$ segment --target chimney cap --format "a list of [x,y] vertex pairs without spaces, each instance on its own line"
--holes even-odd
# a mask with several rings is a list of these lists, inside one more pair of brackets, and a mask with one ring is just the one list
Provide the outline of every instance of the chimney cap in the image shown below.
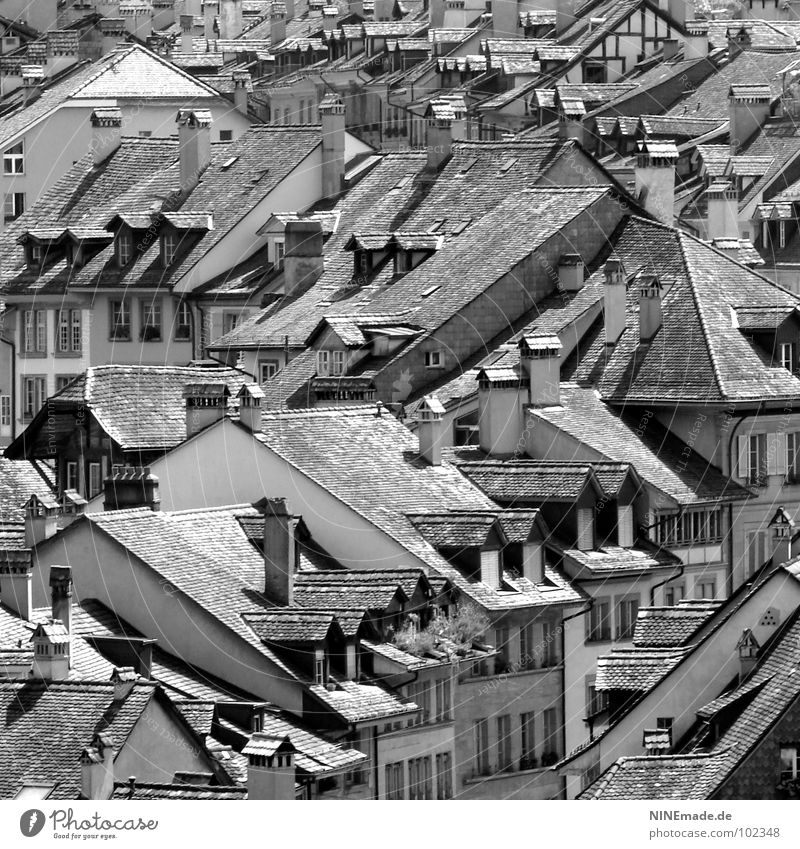
[[212,116],[210,110],[204,109],[180,109],[177,114],[176,120],[179,125],[194,128],[209,128],[212,122]]
[[109,680],[115,683],[125,683],[138,680],[139,676],[134,667],[130,666],[117,667],[115,666],[112,672]]
[[120,107],[98,107],[93,110],[90,119],[93,127],[122,127],[122,113]]
[[227,384],[223,382],[205,382],[203,383],[192,383],[184,385],[183,394],[183,398],[187,400],[205,398],[228,398],[231,394]]
[[424,396],[418,407],[418,417],[420,421],[441,420],[441,416],[445,413],[445,408],[437,396],[432,394]]
[[38,624],[31,635],[30,641],[43,637],[50,641],[59,643],[68,642],[70,639],[70,633],[60,619],[56,619],[52,617],[48,617],[44,622]]
[[318,107],[318,112],[321,114],[345,114],[345,107],[343,102],[337,94],[329,93],[322,99]]
[[7,549],[0,551],[0,574],[18,573],[22,571],[29,572],[32,568],[32,553],[30,548],[23,548],[19,549]]
[[531,358],[545,358],[559,356],[563,347],[561,342],[558,336],[554,334],[537,333],[523,335],[519,341],[519,347],[521,356]]
[[291,512],[288,508],[286,497],[279,497],[277,498],[266,498],[261,501],[258,506],[263,506],[264,515],[285,516],[292,516]]
[[606,283],[625,283],[625,275],[623,263],[618,257],[612,256],[607,259],[603,269]]
[[513,368],[491,367],[481,368],[476,377],[479,383],[479,387],[485,389],[491,388],[496,389],[503,389],[508,388],[519,389],[522,384],[521,376]]
[[783,506],[780,506],[767,526],[773,528],[788,528],[790,529],[795,527],[795,522],[787,512]]
[[637,158],[648,159],[654,164],[660,163],[669,164],[680,156],[674,140],[655,140],[646,138],[637,142]]
[[70,566],[50,566],[49,584],[51,587],[71,582],[72,578],[72,571]]
[[635,279],[641,296],[648,297],[660,296],[664,288],[657,274],[649,272],[640,272]]
[[735,84],[730,86],[729,93],[729,98],[732,102],[741,103],[769,103],[772,98],[772,93],[769,85],[763,84]]
[[263,757],[271,757],[279,752],[292,753],[296,752],[297,750],[291,741],[289,735],[282,736],[271,735],[264,732],[256,732],[251,735],[248,743],[242,750],[242,754],[250,756]]
[[236,397],[241,399],[246,398],[256,399],[260,400],[266,397],[264,392],[260,385],[256,383],[245,383],[239,390]]
[[733,196],[738,198],[738,192],[734,184],[728,181],[715,181],[706,189],[705,194],[708,197],[712,197],[716,198]]
[[579,254],[573,253],[563,254],[559,260],[559,266],[575,266],[583,264],[582,258]]

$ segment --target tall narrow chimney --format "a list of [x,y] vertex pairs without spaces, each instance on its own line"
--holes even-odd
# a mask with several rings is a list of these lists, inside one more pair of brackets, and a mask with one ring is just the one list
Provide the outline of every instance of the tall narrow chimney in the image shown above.
[[643,273],[638,276],[637,284],[639,295],[639,336],[640,342],[645,343],[650,342],[663,324],[663,310],[662,305],[663,287],[657,275],[647,273]]
[[25,505],[25,546],[30,549],[40,542],[52,537],[57,531],[57,525],[59,506],[55,498],[48,496],[38,496],[34,494]]
[[286,39],[286,34],[287,12],[285,5],[281,3],[273,3],[270,12],[270,43],[273,48],[282,42]]
[[495,39],[505,39],[516,38],[519,34],[519,19],[520,5],[518,0],[492,0],[492,34]]
[[210,163],[211,153],[210,130],[212,119],[210,111],[204,110],[180,109],[177,116],[180,166],[180,189],[182,193],[188,193],[196,186],[202,173]]
[[328,94],[321,100],[318,110],[321,117],[322,129],[322,198],[334,198],[342,192],[344,186],[345,164],[345,106],[339,97],[334,94]]
[[418,409],[418,435],[420,456],[433,466],[441,466],[441,451],[444,434],[443,414],[445,410],[439,399],[434,395],[428,395],[423,398]]
[[294,755],[296,750],[288,737],[275,737],[262,732],[255,732],[241,752],[248,758],[247,791],[249,800],[295,800],[295,774]]
[[[444,27],[445,4],[445,0],[429,0],[430,22],[430,29],[440,29]],[[377,15],[374,20],[378,20]]]
[[40,66],[25,66],[22,70],[22,101],[23,105],[27,105],[37,97],[44,79],[44,68]]
[[250,431],[254,433],[260,433],[262,426],[262,402],[265,395],[259,384],[243,384],[237,395],[239,402],[239,419],[241,424]]
[[182,53],[193,53],[194,25],[194,15],[185,14],[180,16],[181,36],[180,43]]
[[51,566],[49,581],[51,592],[52,617],[62,623],[68,634],[72,635],[72,594],[73,588],[71,566]]
[[99,165],[118,149],[121,143],[122,112],[118,107],[96,107],[91,116],[92,134],[91,145],[94,165]]
[[228,40],[236,39],[241,35],[243,28],[243,0],[221,0],[220,7],[219,26],[221,39]]
[[214,40],[217,36],[216,25],[216,21],[219,10],[219,0],[203,0],[202,4],[204,21],[204,38]]
[[582,289],[584,282],[585,267],[582,258],[577,254],[565,254],[559,259],[558,272],[559,286],[561,290],[568,292],[576,292]]
[[606,345],[615,345],[625,329],[626,323],[626,300],[627,290],[625,273],[621,261],[615,257],[611,257],[606,262],[604,268],[604,317]]
[[234,100],[234,104],[238,112],[244,115],[248,115],[249,109],[249,93],[252,88],[251,76],[248,71],[237,70],[233,72]]
[[186,384],[183,394],[186,404],[186,429],[187,439],[209,426],[221,420],[225,417],[228,399],[230,394],[227,384],[220,382]]
[[32,561],[30,549],[8,549],[0,552],[0,602],[8,608],[16,612],[21,619],[27,621],[31,619],[33,607],[32,602]]
[[635,194],[646,210],[661,222],[672,225],[674,218],[675,190],[675,165],[678,158],[678,151],[674,141],[655,141],[646,139],[638,143],[635,170]]
[[528,394],[520,377],[513,369],[488,367],[480,370],[477,376],[479,387],[478,397],[479,403],[479,441],[481,449],[487,453],[498,456],[510,456],[520,451],[523,434],[522,419],[522,406]]
[[297,555],[292,518],[284,498],[265,499],[264,506],[264,534],[263,547],[265,571],[265,593],[272,599],[282,605],[291,605],[293,600],[293,589]]
[[323,236],[321,222],[313,218],[286,222],[285,233],[283,266],[284,272],[284,293],[288,295],[312,284],[321,276],[324,268],[324,259]]
[[84,799],[103,800],[109,799],[113,791],[114,785],[114,749],[113,738],[109,732],[98,732],[94,737],[90,746],[83,749],[80,756],[81,772],[81,795]]
[[436,172],[449,160],[451,154],[453,138],[453,124],[452,105],[434,101],[428,104],[426,115],[426,127],[427,171]]
[[707,207],[707,236],[709,240],[724,239],[739,239],[738,208],[738,191],[731,182],[719,181],[711,184],[706,191]]
[[685,60],[704,58],[709,54],[708,23],[705,21],[696,21],[686,25],[686,34],[684,41],[683,55]]
[[571,139],[583,144],[585,139],[584,120],[586,116],[586,108],[582,100],[575,98],[559,98],[559,137],[565,141]]
[[37,626],[31,637],[34,649],[34,659],[30,677],[40,680],[51,681],[63,680],[69,677],[70,661],[70,635],[62,621],[50,618]]
[[562,346],[558,336],[553,334],[528,334],[521,338],[519,343],[521,364],[529,376],[529,404],[538,407],[560,405],[560,358]]
[[769,116],[772,96],[770,86],[766,84],[731,85],[729,92],[729,129],[730,151],[732,155],[738,153],[744,145],[760,128],[766,121]]

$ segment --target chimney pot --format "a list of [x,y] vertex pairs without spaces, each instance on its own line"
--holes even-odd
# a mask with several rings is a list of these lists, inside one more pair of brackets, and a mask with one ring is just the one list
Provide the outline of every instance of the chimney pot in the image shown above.
[[252,384],[244,384],[236,395],[239,400],[239,415],[240,423],[250,431],[254,433],[261,433],[262,402],[265,395],[259,384],[254,383]]
[[119,148],[121,141],[122,113],[118,107],[98,107],[92,113],[91,117],[92,133],[91,144],[94,164],[98,165],[104,161]]
[[184,388],[183,395],[186,405],[186,429],[187,439],[224,418],[226,413],[228,400],[230,393],[227,384],[220,382],[201,383],[187,384]]
[[654,337],[662,325],[663,321],[663,312],[662,305],[663,287],[656,274],[639,274],[637,282],[639,297],[639,338],[641,343],[647,343]]
[[675,191],[675,164],[678,158],[678,151],[674,141],[655,141],[646,139],[638,143],[635,171],[635,193],[646,210],[658,220],[671,226],[674,219]]
[[441,451],[444,434],[443,414],[445,410],[439,399],[434,395],[428,395],[423,398],[418,410],[418,430],[419,450],[421,457],[433,466],[441,466]]
[[158,477],[150,473],[150,467],[123,467],[121,470],[104,481],[104,510],[130,509],[140,507],[147,507],[157,512],[160,508],[159,481]]

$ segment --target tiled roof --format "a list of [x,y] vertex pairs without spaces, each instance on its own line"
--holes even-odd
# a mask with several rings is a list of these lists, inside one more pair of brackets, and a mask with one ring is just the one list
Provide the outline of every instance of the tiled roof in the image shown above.
[[52,497],[54,491],[52,471],[48,467],[24,460],[10,460],[0,455],[0,523],[23,523],[25,518],[24,506],[32,494]]
[[153,697],[156,685],[150,682],[136,682],[123,702],[114,702],[114,684],[106,681],[0,681],[0,763],[4,764],[0,776],[0,798],[12,798],[26,781],[38,780],[55,783],[50,799],[77,799],[80,793],[81,779],[80,755],[83,748],[90,745],[95,732],[102,731],[110,735],[116,752],[124,746],[134,726]]
[[488,459],[481,462],[459,462],[458,467],[473,483],[495,501],[505,504],[528,504],[552,500],[572,502],[579,497],[594,476],[590,464],[586,464],[531,460],[511,460],[505,461]]
[[340,681],[330,689],[323,685],[312,685],[309,689],[316,697],[348,722],[360,722],[391,718],[417,712],[420,708],[413,702],[407,701],[377,685],[350,681]]
[[666,647],[678,647],[686,644],[697,630],[703,625],[720,605],[714,603],[699,601],[697,602],[685,602],[673,607],[648,607],[639,609],[633,640],[634,646],[655,648]]
[[694,453],[688,456],[683,453],[685,446],[652,420],[641,434],[637,432],[639,418],[631,422],[617,414],[601,401],[595,390],[562,383],[561,392],[562,406],[531,410],[531,415],[544,419],[570,435],[576,442],[575,456],[630,462],[642,479],[680,504],[749,498],[749,493]]
[[489,533],[498,520],[497,514],[464,513],[440,514],[425,513],[423,514],[409,514],[408,518],[421,535],[437,549],[448,548],[480,547],[485,544]]
[[204,801],[221,800],[225,801],[246,799],[247,793],[246,787],[235,786],[205,785],[196,785],[180,783],[170,784],[147,783],[136,781],[132,784],[115,784],[113,792],[110,798],[115,801],[189,800]]
[[564,568],[571,573],[570,565],[578,568],[579,574],[584,572],[589,576],[605,575],[610,577],[622,573],[636,573],[657,570],[674,569],[681,564],[678,558],[663,549],[647,548],[626,548],[614,545],[603,545],[596,549],[585,551],[574,548],[564,551],[565,564]]
[[335,621],[335,614],[291,608],[277,608],[269,610],[243,614],[244,620],[263,641],[270,643],[320,642],[327,638]]
[[641,692],[649,690],[668,673],[684,656],[689,649],[683,648],[664,648],[660,649],[626,648],[614,648],[609,654],[598,657],[595,687],[599,690],[617,690]]

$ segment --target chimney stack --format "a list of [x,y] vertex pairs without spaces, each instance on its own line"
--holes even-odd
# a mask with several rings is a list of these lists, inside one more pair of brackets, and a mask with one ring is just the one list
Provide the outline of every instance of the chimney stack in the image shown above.
[[222,420],[225,416],[230,392],[225,382],[190,383],[184,387],[183,394],[186,404],[186,429],[187,439],[215,423]]
[[241,751],[248,759],[247,792],[248,800],[292,800],[296,799],[295,788],[295,775],[294,756],[297,751],[288,737],[277,737],[261,732],[252,733],[249,742]]
[[322,198],[334,198],[341,194],[344,186],[345,164],[345,106],[337,94],[327,94],[319,104],[318,110],[321,117],[322,131]]
[[327,5],[323,7],[322,14],[322,18],[323,30],[326,37],[331,35],[336,27],[336,22],[338,14],[338,6],[334,5]]
[[287,12],[285,5],[281,3],[273,2],[270,13],[270,43],[272,47],[276,46],[286,39],[286,34]]
[[520,5],[517,0],[492,0],[492,36],[496,39],[510,39],[517,38],[519,34],[519,19]]
[[467,27],[467,19],[466,4],[465,0],[445,0],[444,25],[447,28],[453,28],[460,29]]
[[286,18],[287,22],[293,20],[295,16],[295,4],[294,0],[285,0],[284,4],[286,11]]
[[228,40],[236,39],[241,35],[243,28],[243,0],[221,0],[220,9],[219,26],[221,39]]
[[577,254],[565,254],[559,259],[558,272],[559,286],[562,291],[569,292],[576,292],[581,290],[583,286],[585,269],[582,258]]
[[444,101],[434,101],[428,104],[426,115],[426,128],[427,170],[434,173],[439,171],[451,156],[453,137],[453,122],[454,118],[452,105]]
[[731,85],[729,92],[729,131],[730,151],[731,155],[736,155],[744,145],[761,127],[766,121],[770,114],[770,106],[772,97],[769,85],[765,84],[754,84],[752,85]]
[[[373,21],[391,21],[395,0],[374,0]],[[444,15],[444,4],[445,0],[440,0],[442,7],[442,18]]]
[[788,562],[795,554],[793,547],[793,538],[795,531],[795,523],[784,507],[780,506],[767,527],[772,531],[772,556],[771,561],[774,566]]
[[25,548],[32,548],[39,543],[53,536],[57,531],[57,525],[59,506],[55,498],[48,496],[38,496],[34,493],[25,506]]
[[284,498],[265,499],[264,506],[264,534],[263,547],[265,570],[265,594],[278,603],[284,605],[291,605],[293,600],[293,588],[297,554],[293,520]]
[[625,329],[626,323],[626,303],[627,289],[625,273],[621,261],[615,257],[611,257],[606,262],[604,268],[604,316],[606,345],[615,345]]
[[668,62],[674,59],[678,54],[680,50],[680,41],[676,38],[669,38],[664,40],[662,50],[663,50],[662,57],[664,62]]
[[663,322],[663,312],[662,305],[663,287],[657,275],[648,273],[642,273],[638,275],[637,283],[639,294],[639,343],[649,343],[661,327]]
[[110,680],[114,685],[113,701],[123,701],[130,693],[139,677],[133,666],[125,666],[123,667],[114,667]]
[[684,39],[684,43],[683,54],[684,60],[689,60],[707,57],[709,52],[708,25],[707,21],[695,21],[686,26],[686,35]]
[[180,44],[181,53],[193,54],[194,24],[194,15],[185,14],[180,16],[181,35]]
[[36,626],[31,638],[34,648],[34,657],[31,677],[38,680],[51,681],[58,681],[68,678],[70,666],[70,635],[63,623],[50,617],[48,620]]
[[146,507],[157,512],[160,508],[159,481],[158,477],[150,473],[150,467],[134,467],[130,466],[124,468],[104,481],[104,507],[105,511]]
[[738,192],[735,186],[729,182],[720,181],[712,183],[706,191],[707,207],[707,238],[712,241],[718,239],[734,239],[738,241],[740,237],[738,219]]
[[81,795],[84,799],[105,800],[111,797],[114,787],[114,752],[113,739],[110,733],[106,732],[96,733],[90,746],[83,750],[80,757],[81,769]]
[[585,103],[579,98],[559,98],[559,135],[562,140],[576,140],[583,145],[585,135],[583,122],[586,115]]
[[195,187],[199,181],[200,176],[210,163],[211,157],[211,128],[212,119],[210,111],[206,110],[180,109],[177,116],[180,168],[180,190],[184,195]]
[[44,79],[44,68],[37,65],[27,65],[22,67],[22,102],[23,106],[27,105],[37,97]]
[[204,37],[209,40],[214,40],[217,36],[216,25],[216,21],[219,10],[219,0],[203,0],[202,4],[204,21]]
[[[429,5],[430,23],[430,29],[440,29],[444,27],[445,4],[445,0],[428,0]],[[375,20],[378,20],[377,13],[377,9],[376,11]]]
[[418,435],[420,456],[431,466],[441,466],[441,451],[444,434],[443,414],[445,410],[439,399],[434,395],[427,395],[422,400],[418,409]]
[[520,360],[529,377],[529,403],[534,407],[556,406],[560,404],[560,358],[562,346],[558,336],[553,334],[534,334],[522,336],[519,342]]
[[324,255],[322,225],[320,221],[315,219],[303,219],[295,221],[288,221],[285,228],[283,268],[284,278],[284,293],[288,296],[302,287],[306,288],[320,277],[324,268]]
[[638,143],[635,170],[635,194],[646,210],[658,220],[669,225],[673,225],[674,217],[675,191],[675,165],[678,158],[678,151],[674,141],[655,141],[646,139]]
[[94,165],[99,165],[118,149],[121,143],[122,112],[118,107],[96,107],[92,113],[91,118],[92,132],[91,145]]
[[233,72],[234,102],[237,111],[246,116],[249,111],[249,92],[252,87],[251,76],[248,71],[237,70]]
[[30,549],[7,549],[0,552],[0,602],[8,608],[14,611],[23,620],[30,621],[33,609],[32,600],[32,559]]
[[258,384],[243,384],[237,395],[239,402],[239,415],[240,423],[250,431],[254,433],[261,433],[262,402],[265,396],[264,392]]
[[72,597],[73,589],[71,567],[67,566],[51,566],[49,581],[51,592],[51,606],[52,618],[61,622],[68,634],[72,635]]
[[477,376],[479,387],[479,443],[482,450],[491,455],[500,456],[511,456],[520,451],[523,432],[523,403],[527,394],[519,375],[511,368],[488,367],[480,370]]

